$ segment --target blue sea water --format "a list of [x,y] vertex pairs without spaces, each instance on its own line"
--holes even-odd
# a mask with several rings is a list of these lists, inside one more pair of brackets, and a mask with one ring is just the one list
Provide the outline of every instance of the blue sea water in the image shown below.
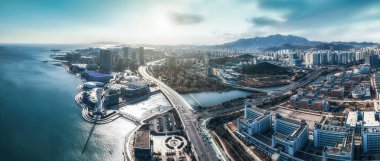
[[[81,117],[81,112],[79,107],[75,104],[74,97],[77,92],[76,88],[82,81],[69,73],[63,67],[54,65],[50,62],[46,63],[42,60],[49,60],[50,49],[65,49],[63,50],[75,49],[86,46],[74,45],[20,45],[0,44],[0,161],[75,161],[90,160],[92,161],[123,160],[122,150],[125,135],[136,126],[127,120],[119,119],[109,124],[103,125],[96,125],[92,134],[90,134],[93,125],[84,121]],[[86,145],[86,141],[90,135],[90,139]]]

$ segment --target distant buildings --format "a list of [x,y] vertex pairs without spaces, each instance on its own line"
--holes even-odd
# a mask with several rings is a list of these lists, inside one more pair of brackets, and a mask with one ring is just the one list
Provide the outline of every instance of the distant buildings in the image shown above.
[[129,65],[129,58],[130,60],[129,55],[129,47],[123,47],[122,49],[123,59],[124,69],[128,69]]
[[369,65],[371,67],[378,67],[379,63],[379,55],[369,54],[365,57],[365,64]]
[[353,63],[364,63],[369,65],[372,67],[377,67],[379,64],[379,49],[375,48],[371,48],[367,48],[353,49],[345,51],[337,50],[310,50],[302,51],[298,50],[294,51],[288,50],[279,50],[274,53],[270,53],[277,61],[279,57],[289,58],[288,60],[290,65],[297,66],[316,67],[322,65],[335,65]]
[[112,58],[111,51],[109,50],[101,50],[98,58],[98,63],[100,67],[100,70],[105,73],[108,73],[112,71]]
[[210,53],[206,53],[204,56],[204,61],[205,75],[208,76],[212,76],[213,73],[212,68],[210,64]]
[[354,87],[351,93],[352,93],[352,97],[358,99],[367,99],[371,98],[370,85],[369,83],[364,83],[359,85],[358,85]]
[[81,56],[81,54],[77,52],[69,52],[71,53],[66,53],[66,57],[65,55],[66,60],[70,61],[71,62],[78,62],[80,60]]
[[166,65],[169,67],[176,67],[177,65],[177,60],[175,56],[167,55],[166,58]]
[[139,47],[139,65],[144,65],[145,63],[145,62],[144,47]]

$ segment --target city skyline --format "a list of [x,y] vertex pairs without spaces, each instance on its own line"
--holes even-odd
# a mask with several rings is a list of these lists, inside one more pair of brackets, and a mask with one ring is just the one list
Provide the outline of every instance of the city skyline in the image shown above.
[[0,29],[0,43],[84,43],[110,41],[135,44],[206,44],[206,45],[223,43],[239,39],[276,34],[290,34],[305,37],[311,40],[328,41],[364,41],[379,42],[379,34],[375,30],[380,28],[380,9],[380,1],[346,1],[342,0],[332,1],[316,1],[304,0],[300,1],[244,0],[230,0],[206,1],[202,0],[164,1],[121,1],[117,0],[105,1],[76,1],[70,0],[64,1],[44,0],[30,1],[20,0],[16,1],[0,1],[0,18],[2,22]]

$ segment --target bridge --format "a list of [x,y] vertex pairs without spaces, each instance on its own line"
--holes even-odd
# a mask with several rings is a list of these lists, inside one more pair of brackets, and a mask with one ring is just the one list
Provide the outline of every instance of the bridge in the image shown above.
[[163,93],[168,99],[171,103],[179,115],[182,125],[190,143],[191,143],[193,151],[197,157],[197,160],[204,161],[214,161],[219,160],[217,156],[218,156],[209,142],[203,140],[203,137],[197,129],[198,121],[196,116],[193,112],[191,106],[179,94],[164,83],[148,74],[146,66],[140,66],[138,70],[142,77],[146,79],[156,83]]
[[224,84],[226,84],[234,88],[248,91],[257,92],[261,92],[266,93],[270,95],[275,95],[288,92],[289,91],[293,91],[291,90],[296,89],[305,85],[316,79],[321,73],[320,71],[316,71],[312,73],[309,73],[306,77],[305,75],[305,79],[300,80],[292,83],[293,84],[288,84],[288,85],[273,89],[254,88],[235,84],[228,83],[227,81],[223,80],[222,80]]

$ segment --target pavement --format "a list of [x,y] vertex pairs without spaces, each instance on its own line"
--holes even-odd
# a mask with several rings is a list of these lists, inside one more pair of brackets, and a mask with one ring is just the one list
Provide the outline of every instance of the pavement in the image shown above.
[[179,115],[183,125],[186,133],[196,155],[200,161],[215,161],[219,160],[214,150],[209,142],[204,140],[201,134],[198,130],[197,125],[199,125],[196,114],[194,114],[193,110],[189,104],[184,100],[182,96],[165,84],[159,80],[151,76],[147,72],[147,66],[140,66],[138,70],[143,78],[151,81],[156,83],[164,94],[165,94],[177,111]]

